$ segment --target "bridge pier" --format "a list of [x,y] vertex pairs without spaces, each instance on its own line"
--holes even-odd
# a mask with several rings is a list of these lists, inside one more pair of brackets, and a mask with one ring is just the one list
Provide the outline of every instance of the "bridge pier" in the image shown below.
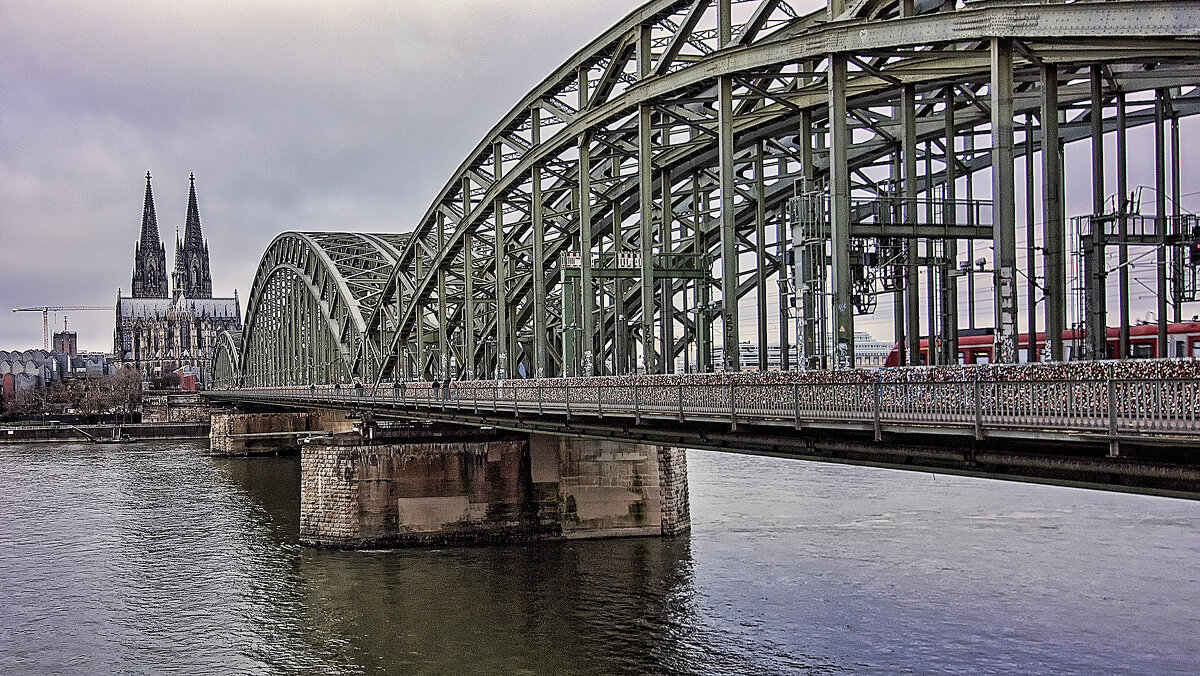
[[333,434],[352,431],[354,422],[347,419],[344,412],[326,409],[315,409],[305,412],[268,412],[212,411],[210,418],[210,454],[217,456],[233,456],[274,454],[299,451],[299,439],[315,434],[326,433]]
[[680,534],[690,528],[685,451],[652,445],[551,436],[426,428],[398,436],[365,439],[357,433],[314,439],[303,445],[301,465],[301,540],[307,544],[348,548]]

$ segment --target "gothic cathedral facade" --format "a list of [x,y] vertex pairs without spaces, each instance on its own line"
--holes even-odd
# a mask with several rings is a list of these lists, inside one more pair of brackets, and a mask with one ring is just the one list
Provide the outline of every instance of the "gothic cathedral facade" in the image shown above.
[[160,240],[149,174],[147,173],[140,238],[135,250],[131,295],[125,298],[119,289],[116,304],[116,325],[114,333],[114,352],[119,364],[139,370],[146,379],[182,369],[196,373],[200,382],[206,385],[210,382],[213,356],[220,331],[241,331],[240,308],[236,290],[232,298],[213,298],[208,246],[202,235],[194,178],[192,174],[183,238],[176,241],[174,270],[168,287],[165,248]]

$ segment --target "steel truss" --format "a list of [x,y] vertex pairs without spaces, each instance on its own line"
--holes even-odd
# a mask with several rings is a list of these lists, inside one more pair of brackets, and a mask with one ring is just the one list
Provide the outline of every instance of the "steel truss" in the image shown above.
[[[831,1],[829,9],[801,15],[784,0],[659,0],[646,3],[563,64],[502,118],[459,167],[411,233],[401,236],[283,234],[269,248],[255,280],[240,357],[244,384],[611,374],[739,367],[742,339],[759,344],[759,368],[767,368],[767,344],[782,345],[783,368],[854,366],[854,315],[888,294],[902,359],[915,357],[923,332],[937,338],[936,363],[957,361],[959,258],[972,259],[990,239],[996,355],[1014,361],[1019,312],[1048,331],[1050,357],[1062,359],[1069,293],[1067,220],[1064,205],[1066,170],[1091,172],[1095,215],[1128,211],[1122,199],[1110,210],[1108,193],[1128,194],[1125,184],[1105,186],[1103,135],[1149,124],[1157,132],[1155,218],[1165,222],[1168,165],[1179,210],[1178,119],[1200,112],[1200,0],[1046,3]],[[802,192],[819,214],[826,243],[816,246],[789,215]],[[1094,149],[1092,167],[1064,167],[1062,146],[1087,139]],[[1014,167],[1019,157],[1027,163],[1027,215],[1016,214]],[[1030,233],[1025,257],[1016,249],[1018,220]],[[970,323],[976,316],[974,275],[967,276]],[[805,364],[788,363],[789,347],[799,341]],[[1102,336],[1105,319],[1100,309],[1086,323]],[[1160,265],[1160,306],[1167,298],[1166,267]],[[723,364],[713,364],[714,344],[722,345]],[[1123,155],[1116,174],[1128,174]]]

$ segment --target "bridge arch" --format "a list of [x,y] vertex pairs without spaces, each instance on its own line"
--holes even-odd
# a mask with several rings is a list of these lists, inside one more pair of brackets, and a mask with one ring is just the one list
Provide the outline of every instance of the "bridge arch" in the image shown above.
[[[957,264],[964,252],[971,260],[996,238],[994,257],[997,339],[1011,351],[1018,318],[1016,231],[1012,162],[1025,155],[1054,166],[1039,179],[1042,193],[1061,195],[1065,166],[1042,148],[1042,137],[1053,131],[1061,144],[1095,137],[1097,109],[1101,133],[1113,131],[1119,114],[1127,129],[1200,111],[1199,3],[969,3],[839,2],[844,11],[800,13],[786,0],[647,2],[560,66],[498,122],[456,171],[415,228],[368,323],[360,355],[380,357],[377,380],[456,372],[461,378],[672,371],[678,363],[737,369],[742,338],[799,346],[805,365],[852,365],[855,316],[872,313],[878,298],[890,303],[900,343],[919,343],[928,296],[938,304],[924,321],[946,340],[938,360],[953,360],[957,330]],[[1067,326],[1065,208],[1053,197],[1034,218],[1049,224],[1043,256],[1045,321],[1058,330]],[[820,214],[809,223],[821,242],[811,261],[798,245],[796,197]],[[822,324],[831,326],[833,354],[819,334]],[[712,345],[724,343],[724,364],[714,364]],[[993,166],[992,129],[1002,151]],[[1102,212],[1111,185],[1102,190],[1096,213]],[[1128,97],[1128,109],[1117,113],[1116,97]],[[1125,41],[1112,43],[1114,21]]]
[[244,386],[299,385],[311,383],[347,382],[361,376],[362,371],[374,372],[377,356],[359,349],[364,344],[365,320],[382,297],[382,288],[398,260],[406,235],[348,233],[286,232],[275,238],[261,260],[248,301],[245,327],[241,335],[240,358],[229,362]]
[[[836,0],[829,9],[800,12],[789,0],[650,0],[559,66],[501,119],[457,168],[410,234],[285,233],[271,245],[255,279],[240,363],[245,384],[726,371],[747,365],[739,353],[745,339],[758,344],[754,366],[766,370],[773,345],[777,367],[834,368],[855,365],[855,324],[861,316],[891,323],[902,362],[957,363],[961,284],[974,288],[976,256],[983,254],[995,360],[1014,361],[1017,331],[1045,328],[1052,357],[1062,360],[1068,325],[1084,326],[1091,355],[1102,356],[1105,338],[1104,240],[1086,233],[1137,217],[1135,245],[1159,248],[1159,320],[1200,295],[1200,280],[1182,262],[1178,120],[1200,112],[1200,0],[1051,3]],[[1154,168],[1131,177],[1125,158],[1064,161],[1067,146],[1090,144],[1100,159],[1107,136],[1149,126],[1156,142]],[[1090,180],[1092,205],[1073,207],[1086,216],[1069,230],[1064,184]],[[1128,186],[1155,184],[1155,215],[1129,214]],[[1067,260],[1081,260],[1080,276],[1099,280],[1070,308]],[[1036,239],[1019,257],[1018,222]],[[1018,159],[1030,180],[1016,184]]]
[[241,386],[241,353],[242,331],[224,331],[217,335],[216,345],[214,350],[212,384],[213,389],[225,390]]

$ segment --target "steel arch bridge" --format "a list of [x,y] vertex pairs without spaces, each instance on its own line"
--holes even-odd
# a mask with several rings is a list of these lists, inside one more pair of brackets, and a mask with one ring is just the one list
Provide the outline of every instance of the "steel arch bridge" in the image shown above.
[[[252,386],[447,377],[488,378],[570,376],[740,368],[742,340],[759,344],[757,367],[767,368],[767,344],[781,345],[781,368],[854,367],[854,319],[888,305],[902,355],[915,361],[922,333],[938,337],[933,363],[956,363],[962,276],[958,261],[990,248],[990,282],[966,293],[972,318],[977,295],[993,306],[996,359],[1014,361],[1019,326],[1045,328],[1050,358],[1063,359],[1063,329],[1081,324],[1093,355],[1103,355],[1106,322],[1106,246],[1141,247],[1156,253],[1160,356],[1166,354],[1166,317],[1197,297],[1195,273],[1186,263],[1187,216],[1181,211],[1179,120],[1200,111],[1200,1],[1040,2],[834,0],[818,11],[803,12],[786,0],[653,0],[629,15],[561,65],[496,124],[451,176],[419,222],[406,235],[284,233],[267,249],[254,281],[244,334],[221,342],[224,383]],[[1126,163],[1127,130],[1150,127],[1156,150],[1150,171]],[[1087,216],[1068,223],[1064,184],[1091,185]],[[1135,213],[1125,196],[1137,182],[1155,185],[1153,214]],[[1128,330],[1128,280],[1121,276],[1122,329]],[[1024,158],[1026,185],[1016,185],[1017,158]],[[1027,213],[1018,215],[1016,195],[1024,190]],[[1019,223],[1025,226],[1023,257],[1017,247]],[[1118,154],[1106,151],[1105,136],[1116,139]],[[1069,282],[1068,263],[1074,261],[1078,281]]]
[[368,331],[368,319],[380,302],[408,239],[408,235],[286,232],[275,238],[260,261],[247,307],[247,318],[242,333],[222,336],[215,362],[214,380],[223,385],[288,385],[337,382],[378,369],[378,363],[363,364],[358,361],[371,356],[362,346]]

